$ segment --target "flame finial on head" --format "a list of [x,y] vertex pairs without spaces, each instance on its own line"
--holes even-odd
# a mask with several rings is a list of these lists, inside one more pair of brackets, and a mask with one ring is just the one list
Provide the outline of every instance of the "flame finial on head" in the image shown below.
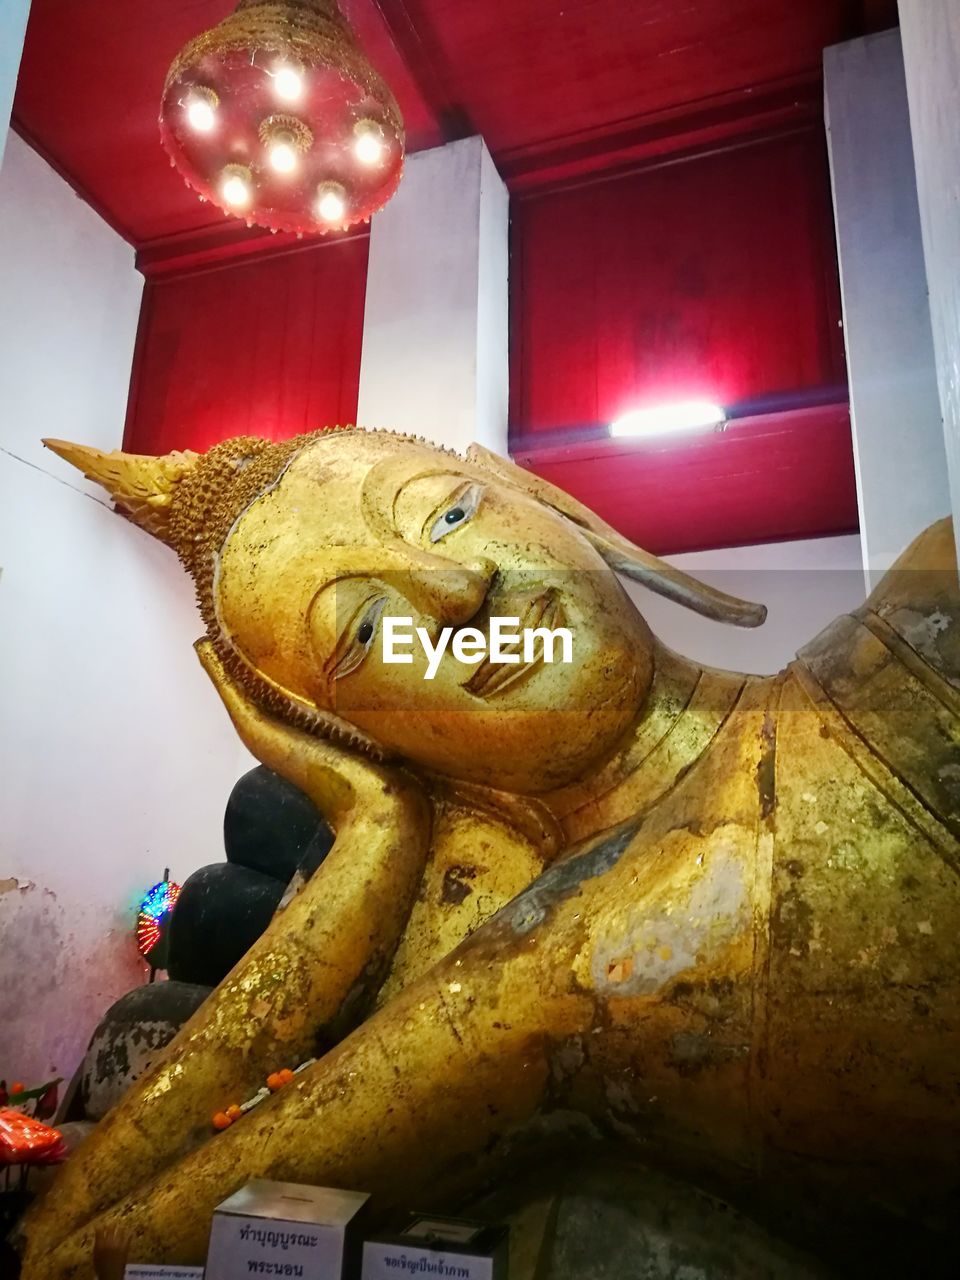
[[95,448],[57,439],[44,439],[43,444],[107,491],[123,511],[136,523],[161,540],[173,544],[170,535],[170,517],[174,494],[179,484],[196,469],[200,457],[191,451],[175,452],[162,456],[139,455],[120,451],[104,452]]
[[202,454],[176,451],[160,456],[134,454],[121,451],[107,452],[66,441],[45,439],[44,444],[108,492],[122,512],[155,537],[172,547],[197,581],[206,574],[210,552],[217,550],[237,514],[280,473],[293,453],[302,447],[305,436],[278,443],[255,437],[237,437],[222,442]]

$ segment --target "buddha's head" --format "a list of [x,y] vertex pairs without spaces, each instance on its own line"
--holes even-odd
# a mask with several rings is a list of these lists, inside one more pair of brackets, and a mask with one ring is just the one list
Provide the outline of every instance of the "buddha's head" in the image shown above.
[[[134,521],[174,547],[194,579],[207,632],[235,680],[258,702],[289,722],[343,739],[370,753],[503,790],[545,792],[577,777],[614,748],[641,710],[653,676],[655,648],[650,632],[617,578],[623,573],[701,613],[741,625],[761,623],[763,610],[712,591],[630,544],[569,497],[510,463],[476,446],[463,458],[412,438],[347,428],[319,432],[276,444],[250,437],[227,441],[206,453],[152,458],[48,442],[62,456],[102,484]],[[499,665],[484,657],[495,618],[514,619],[506,634],[539,628],[569,632],[571,661],[565,662],[559,637],[550,663],[541,637]],[[390,626],[411,640],[393,646],[404,661],[392,663],[384,640]],[[443,655],[429,659],[446,632]]]

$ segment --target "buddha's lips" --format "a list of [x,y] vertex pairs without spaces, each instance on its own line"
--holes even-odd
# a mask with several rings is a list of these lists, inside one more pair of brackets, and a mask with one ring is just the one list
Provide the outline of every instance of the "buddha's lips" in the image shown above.
[[516,644],[501,646],[504,653],[519,655],[519,664],[496,663],[486,656],[463,686],[470,693],[485,699],[501,691],[543,663],[543,645],[538,646],[537,656],[530,662],[523,662],[523,631],[543,627],[551,630],[563,625],[564,617],[562,606],[555,590],[548,589],[529,600],[524,609],[512,607],[506,601],[498,606],[499,617],[519,617],[518,634],[520,638]]

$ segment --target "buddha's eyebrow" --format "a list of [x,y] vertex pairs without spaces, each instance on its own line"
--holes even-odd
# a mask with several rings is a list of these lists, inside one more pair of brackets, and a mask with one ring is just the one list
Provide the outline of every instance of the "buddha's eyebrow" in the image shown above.
[[411,472],[408,459],[401,454],[388,457],[375,464],[365,476],[361,491],[361,512],[366,525],[385,547],[404,541],[396,525],[395,515],[397,499],[402,489],[416,480],[439,476],[448,476],[453,480],[461,480],[465,483],[481,479],[472,465],[459,459],[438,458],[436,463]]
[[[314,594],[311,606],[316,603],[319,598],[343,583],[360,580],[367,578],[375,579],[384,571],[382,563],[375,566],[369,560],[362,565],[345,565],[330,578],[321,585]],[[371,555],[371,548],[344,548],[345,556],[351,558],[356,555]],[[372,553],[382,560],[383,551],[377,547]]]
[[403,584],[400,589],[407,593],[414,579],[426,573],[435,573],[438,568],[446,566],[447,562],[435,555],[403,540],[391,530],[390,537],[373,546],[344,546],[337,548],[330,566],[331,575],[314,593],[309,608],[310,612],[327,593],[348,581],[367,579],[389,585]]

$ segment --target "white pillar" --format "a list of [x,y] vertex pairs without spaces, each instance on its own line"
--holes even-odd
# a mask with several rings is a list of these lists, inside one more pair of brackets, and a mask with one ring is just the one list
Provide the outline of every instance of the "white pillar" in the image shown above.
[[949,512],[950,505],[902,52],[896,30],[826,49],[824,57],[826,117],[836,219],[863,556],[869,586],[923,528]]
[[358,425],[412,432],[461,451],[475,441],[506,455],[509,376],[508,343],[508,250],[509,196],[481,138],[475,137],[408,157],[400,191],[372,223],[360,379]]
[[0,166],[2,163],[17,79],[30,4],[30,0],[1,0],[0,5]]
[[956,0],[900,0],[900,17],[933,330],[956,536],[960,547],[960,3]]

